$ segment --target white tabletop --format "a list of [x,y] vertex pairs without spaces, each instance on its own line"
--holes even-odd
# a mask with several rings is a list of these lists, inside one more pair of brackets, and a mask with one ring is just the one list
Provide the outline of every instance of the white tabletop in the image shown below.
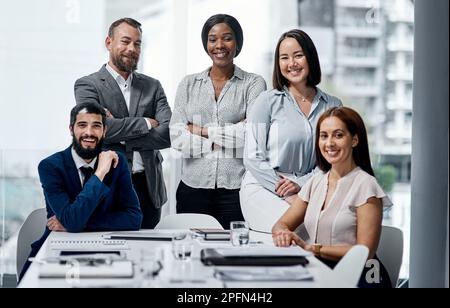
[[[175,260],[171,251],[171,241],[127,241],[123,251],[128,259],[134,262],[134,277],[126,279],[121,278],[91,279],[39,278],[39,272],[40,262],[46,258],[58,256],[60,252],[49,242],[72,240],[101,240],[103,235],[108,232],[84,233],[74,233],[52,232],[47,239],[19,285],[20,288],[65,288],[76,287],[82,288],[89,287],[150,287],[189,288],[279,288],[344,287],[345,285],[334,276],[333,271],[312,255],[307,257],[309,262],[306,267],[313,276],[313,280],[296,281],[240,282],[224,282],[214,277],[215,266],[205,266],[200,260],[200,252],[202,248],[213,247],[231,247],[230,242],[207,242],[194,240],[194,251],[191,259],[187,261]],[[143,255],[154,254],[161,261],[162,269],[155,278],[144,278],[141,272]],[[250,237],[251,242],[263,242],[272,246],[271,235],[251,232]],[[181,230],[158,230],[158,232],[166,232],[171,233],[177,232]]]

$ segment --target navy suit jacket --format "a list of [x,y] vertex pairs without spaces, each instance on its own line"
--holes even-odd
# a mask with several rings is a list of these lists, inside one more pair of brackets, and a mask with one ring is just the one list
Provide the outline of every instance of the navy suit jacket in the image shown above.
[[[65,150],[57,153],[43,160],[39,165],[38,170],[45,197],[48,218],[55,215],[68,232],[140,230],[142,215],[137,195],[132,185],[131,177],[125,156],[119,153],[119,162],[117,167],[111,169],[102,182],[94,173],[82,188],[79,175],[69,147]],[[50,232],[46,226],[43,236],[32,245],[31,257],[35,256]],[[29,263],[24,266],[21,277],[29,266]]]
[[82,188],[78,171],[72,157],[70,146],[65,151],[59,152],[43,160],[39,165],[38,170],[45,197],[48,218],[55,215],[68,232],[97,231],[139,230],[142,218],[142,214],[137,196],[132,184],[131,177],[125,156],[119,153],[119,162],[117,168],[112,168],[102,181],[94,174]]

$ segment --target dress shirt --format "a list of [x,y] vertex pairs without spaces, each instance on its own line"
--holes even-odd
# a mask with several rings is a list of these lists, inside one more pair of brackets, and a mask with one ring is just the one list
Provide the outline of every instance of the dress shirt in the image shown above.
[[295,182],[302,187],[313,174],[316,163],[314,150],[315,142],[315,132],[318,119],[327,109],[337,106],[342,106],[342,102],[337,98],[329,95],[317,88],[317,92],[312,102],[311,112],[307,117],[303,112],[286,86],[282,91],[274,89],[262,93],[255,102],[248,118],[244,165],[258,181],[262,186],[270,191],[275,193],[275,188],[280,179],[280,173]]
[[73,147],[71,149],[71,153],[77,169],[78,171],[79,176],[81,185],[83,186],[84,180],[84,174],[80,169],[80,168],[85,167],[92,168],[94,171],[95,174],[95,165],[97,161],[98,157],[96,157],[90,162],[92,163],[88,163],[82,158],[77,154]]
[[[117,83],[124,97],[128,110],[129,112],[130,108],[131,90],[131,86],[133,78],[133,73],[130,74],[127,80],[126,80],[119,74],[108,64],[106,64],[106,69],[112,76]],[[141,156],[139,152],[135,151],[133,154],[132,172],[135,173],[144,172],[144,164]],[[147,126],[150,131],[152,127],[148,120],[146,120]]]
[[[242,158],[245,141],[245,122],[248,110],[260,93],[266,89],[266,83],[261,76],[246,72],[235,66],[234,74],[224,87],[216,102],[212,80],[209,75],[210,68],[200,73],[187,76],[182,80],[178,87],[173,114],[170,125],[170,130],[172,147],[182,153],[183,159],[182,173],[181,178],[186,185],[194,188],[215,189],[213,188],[239,189],[244,171]],[[190,133],[187,129],[188,122],[199,126],[208,128],[208,139]]]

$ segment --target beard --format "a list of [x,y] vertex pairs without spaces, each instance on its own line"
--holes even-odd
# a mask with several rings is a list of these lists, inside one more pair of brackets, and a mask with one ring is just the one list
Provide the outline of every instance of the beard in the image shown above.
[[112,61],[113,63],[120,71],[130,73],[134,72],[137,68],[137,65],[139,60],[139,56],[135,54],[133,54],[126,57],[131,61],[127,62],[126,62],[122,59],[126,56],[120,54],[116,54],[112,56]]
[[[93,159],[99,155],[101,153],[103,145],[103,138],[99,140],[97,140],[97,144],[95,148],[89,149],[83,148],[80,141],[75,138],[75,136],[73,136],[72,145],[75,151],[82,159],[89,160]],[[79,138],[84,138],[87,136]]]

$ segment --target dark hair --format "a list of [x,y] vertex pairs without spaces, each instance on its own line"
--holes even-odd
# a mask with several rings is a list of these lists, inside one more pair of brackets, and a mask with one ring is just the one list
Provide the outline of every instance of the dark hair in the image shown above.
[[352,155],[356,165],[374,177],[374,173],[371,165],[366,127],[363,120],[359,114],[353,109],[346,107],[334,107],[329,109],[322,114],[317,122],[315,143],[315,151],[317,164],[320,169],[325,172],[329,171],[331,169],[331,165],[327,161],[322,155],[319,147],[320,127],[321,123],[328,117],[338,117],[346,126],[346,127],[352,136],[358,135],[358,144],[353,149]]
[[94,114],[101,115],[102,117],[102,123],[105,127],[106,117],[106,113],[103,107],[100,105],[96,103],[90,102],[86,102],[84,103],[78,104],[71,110],[70,117],[70,126],[74,126],[76,122],[76,119],[79,113],[83,111],[89,114]]
[[243,32],[241,27],[237,19],[232,16],[225,14],[217,14],[210,17],[205,23],[202,30],[201,35],[203,46],[206,52],[208,53],[207,49],[208,35],[211,28],[220,23],[225,23],[230,27],[233,32],[237,45],[236,53],[235,57],[237,57],[242,49],[243,43]]
[[136,29],[138,29],[141,34],[142,34],[141,23],[140,23],[134,19],[130,18],[122,18],[118,20],[117,20],[110,25],[108,32],[108,36],[112,38],[113,37],[115,28],[116,28],[123,23],[125,23]]
[[288,86],[289,84],[288,80],[282,75],[279,63],[279,55],[280,57],[279,49],[282,42],[284,40],[287,38],[294,38],[299,44],[302,48],[305,56],[308,63],[309,69],[309,74],[307,78],[307,86],[315,87],[320,83],[321,79],[321,71],[319,59],[317,51],[315,46],[313,42],[309,36],[303,31],[298,29],[294,29],[289,31],[282,34],[278,42],[276,47],[274,59],[273,82],[273,87],[281,91],[284,86]]

